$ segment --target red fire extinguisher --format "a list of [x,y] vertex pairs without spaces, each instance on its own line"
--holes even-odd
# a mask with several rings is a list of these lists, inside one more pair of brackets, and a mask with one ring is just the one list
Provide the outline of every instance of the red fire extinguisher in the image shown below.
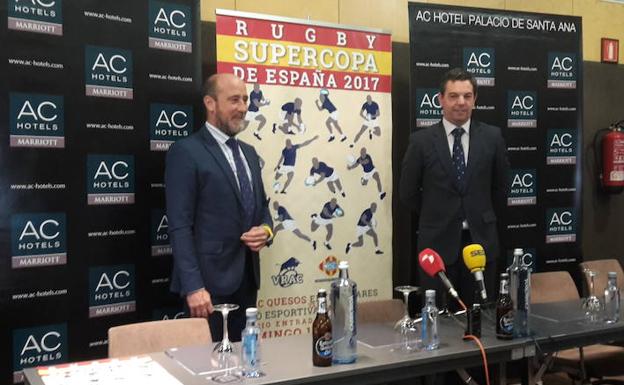
[[594,149],[596,157],[596,163],[599,168],[598,173],[602,189],[606,192],[611,193],[621,193],[624,189],[624,131],[622,126],[624,120],[611,125],[608,129],[599,130],[594,137]]

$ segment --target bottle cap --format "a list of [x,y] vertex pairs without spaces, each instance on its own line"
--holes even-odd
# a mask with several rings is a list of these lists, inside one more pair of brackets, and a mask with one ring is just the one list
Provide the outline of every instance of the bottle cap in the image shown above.
[[319,294],[323,293],[321,294],[326,294],[326,290],[324,288],[320,288],[319,290],[318,288],[318,292]]
[[431,289],[425,291],[426,298],[435,297],[436,293],[436,291]]
[[348,261],[340,261],[339,264],[338,268],[341,269],[346,269],[350,266],[349,265]]
[[246,309],[246,317],[256,317],[258,312],[257,308],[253,307],[251,307]]
[[523,249],[521,248],[515,248],[513,252],[514,257],[516,255],[523,255],[524,253]]
[[480,308],[480,304],[477,302],[473,304],[473,308],[478,309]]
[[507,273],[502,273],[500,274],[500,278],[501,280],[505,279],[509,279],[509,274]]
[[609,279],[613,278],[617,278],[617,273],[615,272],[608,272],[608,277]]

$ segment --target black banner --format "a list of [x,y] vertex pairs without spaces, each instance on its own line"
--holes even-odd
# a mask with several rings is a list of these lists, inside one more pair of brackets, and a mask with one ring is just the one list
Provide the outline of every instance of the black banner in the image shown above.
[[164,154],[173,141],[190,134],[203,118],[200,94],[201,62],[199,2],[195,0],[151,0],[120,2],[100,1],[79,2],[63,0],[33,1],[10,0],[0,5],[2,58],[0,62],[0,121],[3,127],[0,139],[0,246],[0,303],[2,307],[0,365],[1,382],[20,381],[22,368],[107,356],[107,328],[125,323],[182,316],[179,300],[168,291],[171,260],[164,200]]
[[513,248],[520,247],[525,250],[525,262],[531,265],[534,271],[574,270],[581,258],[580,237],[581,211],[582,87],[581,18],[576,17],[409,3],[411,63],[412,130],[437,123],[443,115],[438,101],[439,79],[451,68],[460,67],[475,75],[479,86],[478,96],[473,117],[478,120],[501,127],[507,143],[511,166],[507,206],[502,222],[505,229],[501,235],[503,243],[500,267],[509,266]]

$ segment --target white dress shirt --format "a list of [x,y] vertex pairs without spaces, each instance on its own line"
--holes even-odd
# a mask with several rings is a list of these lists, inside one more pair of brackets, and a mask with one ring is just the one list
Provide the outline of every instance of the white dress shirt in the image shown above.
[[[206,121],[205,126],[210,134],[212,135],[219,145],[219,146],[226,158],[235,176],[236,182],[240,190],[238,178],[238,172],[236,168],[233,153],[229,146],[225,143],[230,137]],[[246,171],[247,176],[250,182],[250,185],[253,192],[253,184],[251,178],[251,172],[246,158],[239,145],[239,152],[243,161]]]
[[447,120],[443,117],[442,121],[447,137],[448,144],[451,157],[453,157],[453,153],[454,137],[452,132],[455,128],[460,127],[464,129],[465,131],[461,138],[461,142],[463,149],[466,167],[468,163],[469,145],[470,125],[471,121],[470,119],[461,126],[457,126]]

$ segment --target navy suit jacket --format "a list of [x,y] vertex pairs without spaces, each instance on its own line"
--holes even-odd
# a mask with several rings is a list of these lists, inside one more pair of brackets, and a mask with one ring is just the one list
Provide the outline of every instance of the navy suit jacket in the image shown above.
[[460,254],[462,223],[464,217],[468,222],[472,241],[483,246],[488,257],[488,264],[500,256],[498,237],[496,208],[503,207],[507,191],[509,165],[506,147],[500,128],[479,122],[472,119],[469,133],[469,149],[464,188],[460,189],[455,182],[455,174],[446,133],[441,121],[434,125],[414,132],[410,138],[410,143],[403,161],[400,185],[400,196],[403,203],[413,208],[419,217],[418,243],[418,251],[428,247],[433,249],[439,253],[447,265],[455,262]]
[[[246,231],[240,193],[235,176],[219,145],[207,128],[203,125],[197,132],[173,144],[167,153],[165,175],[168,224],[174,260],[171,284],[171,290],[184,295],[204,287],[213,295],[230,295],[239,288],[244,275],[245,258],[251,258],[256,288],[260,286],[260,269],[258,253],[252,251],[240,240],[240,236]],[[249,165],[255,200],[255,209],[252,226],[264,224],[273,226],[261,177],[258,155],[252,146],[239,141],[240,147]]]

